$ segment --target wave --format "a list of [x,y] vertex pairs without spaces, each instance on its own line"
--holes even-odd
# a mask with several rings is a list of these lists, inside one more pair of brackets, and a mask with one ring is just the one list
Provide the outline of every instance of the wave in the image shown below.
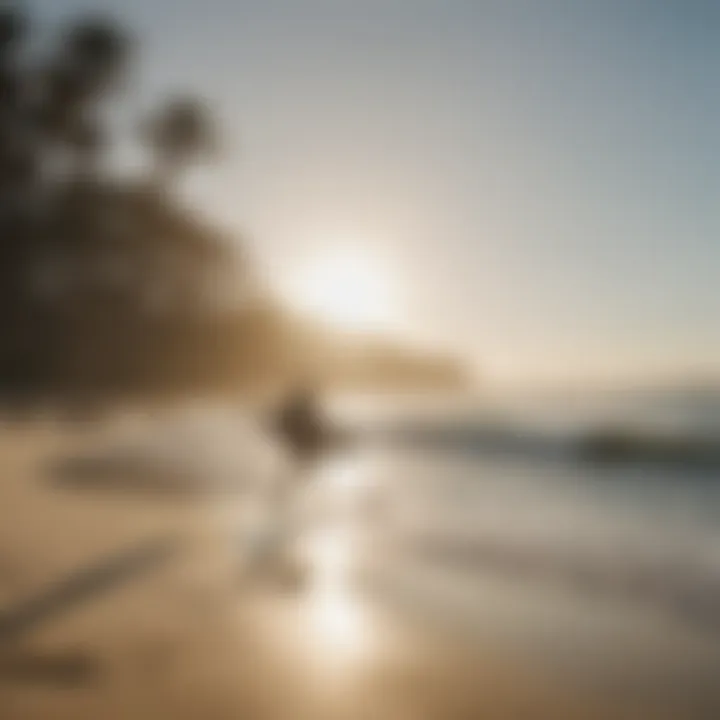
[[577,592],[592,594],[596,598],[627,600],[650,604],[679,618],[716,632],[720,632],[720,570],[692,563],[686,559],[650,558],[627,554],[599,553],[555,546],[516,544],[492,538],[453,538],[423,535],[407,538],[401,544],[402,550],[420,560],[438,563],[461,570],[488,571],[523,580],[534,580],[561,584]]
[[659,464],[699,470],[720,468],[720,436],[716,437],[708,432],[671,432],[619,425],[600,425],[595,427],[560,429],[482,422],[406,422],[374,427],[369,433],[381,441],[435,451],[519,456],[606,465],[629,464]]

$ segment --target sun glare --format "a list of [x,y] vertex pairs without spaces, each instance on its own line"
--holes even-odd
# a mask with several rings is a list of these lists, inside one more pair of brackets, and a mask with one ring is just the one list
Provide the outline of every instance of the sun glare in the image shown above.
[[289,284],[287,295],[290,302],[303,313],[333,325],[336,329],[359,331],[380,329],[391,323],[394,303],[387,278],[381,266],[373,264],[370,258],[360,253],[345,250],[329,252],[313,258],[297,271],[294,281]]
[[367,630],[360,607],[348,584],[353,558],[352,539],[342,533],[328,532],[314,538],[309,549],[309,555],[312,565],[312,589],[307,599],[310,611],[308,628],[312,630],[316,648],[324,655],[331,651],[331,657],[334,662],[341,660],[340,653],[346,654],[346,659],[360,651],[366,639]]

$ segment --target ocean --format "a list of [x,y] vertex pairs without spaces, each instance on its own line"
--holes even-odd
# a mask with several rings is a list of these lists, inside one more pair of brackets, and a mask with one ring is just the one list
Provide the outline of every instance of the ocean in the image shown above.
[[692,390],[563,396],[526,399],[415,401],[388,398],[340,403],[335,407],[335,420],[364,439],[356,452],[340,453],[334,462],[355,478],[355,486],[375,489],[378,535],[386,538],[382,556],[401,558],[402,574],[412,574],[412,567],[436,573],[435,593],[475,578],[495,577],[539,586],[561,588],[566,593],[625,604],[666,614],[675,621],[720,635],[720,392]]
[[668,717],[718,717],[720,658],[720,392],[695,388],[687,390],[502,397],[335,397],[326,408],[343,441],[300,472],[258,418],[237,405],[195,406],[148,416],[119,417],[85,438],[86,448],[53,483],[58,499],[80,498],[84,507],[124,513],[151,526],[178,510],[194,537],[212,536],[203,572],[215,566],[214,556],[230,558],[218,565],[226,606],[242,608],[248,585],[240,581],[259,526],[279,515],[269,490],[279,484],[298,489],[289,536],[301,560],[305,579],[282,611],[269,593],[259,600],[275,628],[286,611],[309,655],[332,660],[333,670],[381,666],[385,654],[372,644],[388,645],[400,627],[411,626],[421,645],[510,657],[561,687],[587,687],[604,699],[611,697],[669,709]]

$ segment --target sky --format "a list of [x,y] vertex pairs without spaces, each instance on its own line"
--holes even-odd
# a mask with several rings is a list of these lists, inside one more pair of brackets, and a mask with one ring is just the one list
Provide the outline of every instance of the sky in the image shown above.
[[149,108],[164,94],[193,91],[214,105],[225,135],[227,158],[193,181],[193,202],[244,239],[271,280],[282,286],[309,259],[339,245],[368,256],[395,290],[395,331],[411,343],[457,353],[490,378],[508,381],[708,374],[720,369],[720,46],[720,3],[713,0],[228,0],[142,0],[108,1],[37,0],[29,5],[49,24],[84,9],[106,8],[136,30],[141,52],[129,92],[132,107]]

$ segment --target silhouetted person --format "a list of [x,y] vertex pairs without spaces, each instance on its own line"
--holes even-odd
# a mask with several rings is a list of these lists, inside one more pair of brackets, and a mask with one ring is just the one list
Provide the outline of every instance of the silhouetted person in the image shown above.
[[276,425],[276,431],[289,449],[296,460],[303,463],[313,459],[322,450],[327,438],[327,429],[322,417],[316,393],[310,386],[302,386],[292,393],[279,410]]
[[294,583],[301,579],[302,570],[292,558],[292,542],[302,526],[302,521],[299,515],[299,501],[304,491],[305,481],[311,477],[311,464],[322,451],[327,439],[327,431],[320,409],[317,394],[309,384],[303,384],[290,393],[275,412],[272,424],[272,430],[289,452],[293,461],[288,472],[281,475],[265,497],[268,522],[258,538],[257,551],[251,554],[251,567],[254,571],[269,570],[274,574],[280,569],[281,577]]

